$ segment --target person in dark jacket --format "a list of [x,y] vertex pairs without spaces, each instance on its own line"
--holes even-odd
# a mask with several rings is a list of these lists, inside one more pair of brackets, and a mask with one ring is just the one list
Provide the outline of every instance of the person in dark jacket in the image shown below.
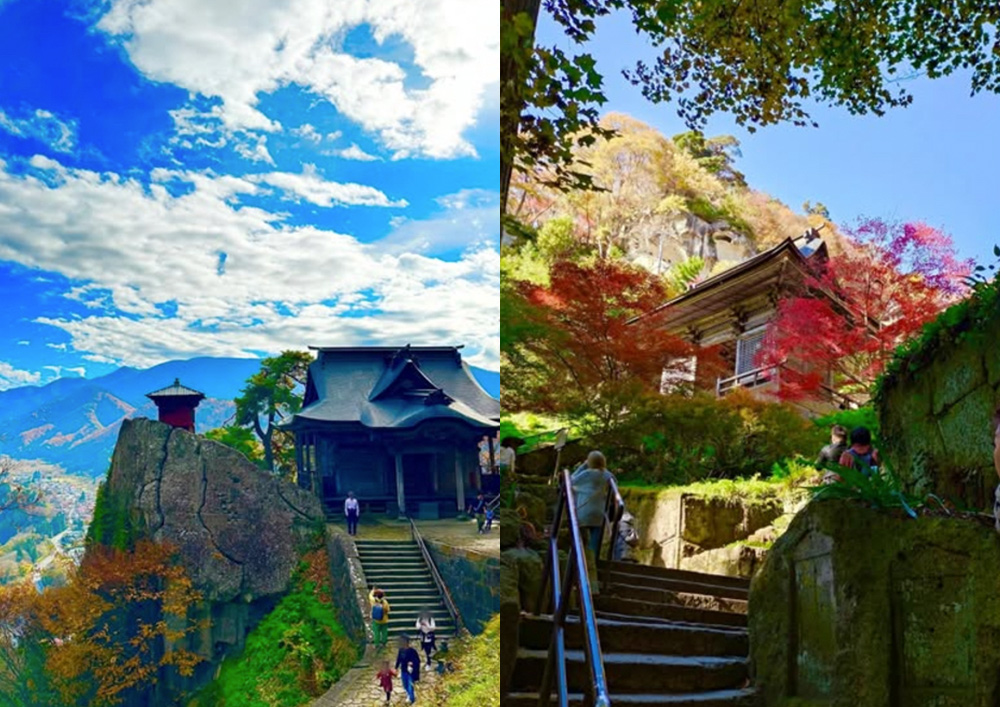
[[840,458],[848,449],[846,428],[839,424],[833,426],[831,432],[831,443],[823,447],[816,461],[816,466],[821,468],[831,464],[839,464]]
[[419,681],[421,662],[418,652],[410,646],[410,639],[403,635],[400,639],[400,648],[398,652],[395,667],[399,672],[403,687],[411,704],[415,703],[415,683]]

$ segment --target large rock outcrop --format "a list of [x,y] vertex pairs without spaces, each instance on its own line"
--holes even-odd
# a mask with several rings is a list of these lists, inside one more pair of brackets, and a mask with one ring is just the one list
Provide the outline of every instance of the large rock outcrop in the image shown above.
[[[323,512],[318,499],[295,486],[261,470],[236,451],[186,431],[143,418],[123,422],[106,485],[107,513],[126,514],[132,540],[147,538],[177,547],[179,559],[202,596],[202,602],[189,612],[188,620],[201,628],[164,648],[168,650],[185,649],[203,658],[191,677],[182,677],[173,670],[164,670],[150,691],[128,697],[126,707],[174,704],[180,695],[191,693],[212,680],[223,658],[243,648],[248,633],[291,588],[292,577],[304,553],[323,545]],[[113,518],[119,528],[124,518]]]
[[248,601],[284,594],[304,548],[317,540],[315,535],[323,529],[323,511],[316,497],[259,469],[238,452],[194,434],[155,421],[140,419],[124,422],[116,447],[107,483],[108,497],[115,500],[115,507],[131,509],[140,535],[175,545],[196,587],[209,602]]
[[749,613],[751,648],[756,683],[767,707],[991,707],[1000,703],[1000,589],[996,576],[1000,562],[1000,543],[993,529],[975,520],[927,517],[911,520],[906,515],[875,511],[852,501],[826,501],[810,503],[776,542],[751,586]]

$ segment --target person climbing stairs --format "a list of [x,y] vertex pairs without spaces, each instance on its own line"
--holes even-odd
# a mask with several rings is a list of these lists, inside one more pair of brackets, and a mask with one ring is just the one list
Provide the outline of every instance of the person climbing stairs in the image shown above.
[[374,585],[384,591],[390,607],[388,630],[390,639],[404,634],[417,641],[416,623],[419,613],[425,609],[430,610],[437,626],[436,635],[439,648],[442,639],[447,640],[456,635],[456,627],[416,541],[392,541],[354,540],[369,589]]
[[[612,707],[635,705],[647,707],[751,707],[758,704],[756,692],[749,686],[747,618],[748,580],[646,566],[631,563],[601,562],[598,566],[603,581],[601,593],[594,598],[598,631]],[[536,707],[553,631],[552,615],[522,615],[519,634],[519,647],[511,691],[502,703],[502,707]],[[584,689],[589,677],[583,649],[583,631],[578,615],[568,617],[566,641],[569,707],[584,707]],[[558,704],[554,688],[550,704]]]

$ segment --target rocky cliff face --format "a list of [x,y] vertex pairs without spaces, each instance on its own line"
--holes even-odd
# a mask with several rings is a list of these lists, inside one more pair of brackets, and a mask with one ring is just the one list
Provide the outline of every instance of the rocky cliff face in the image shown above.
[[285,593],[303,552],[322,542],[323,514],[318,499],[296,487],[260,470],[238,452],[188,432],[155,421],[141,419],[124,421],[115,450],[107,482],[108,506],[129,513],[135,535],[177,546],[181,562],[204,599],[196,617],[205,628],[174,648],[187,648],[205,659],[191,680],[166,675],[147,704],[167,704],[172,693],[194,689],[211,679],[217,665],[228,654],[241,648],[249,630]]
[[287,590],[289,579],[311,534],[322,528],[323,514],[318,499],[296,487],[261,471],[238,452],[190,433],[148,419],[125,421],[114,453],[108,483],[109,497],[129,501],[122,505],[136,511],[140,534],[176,545],[196,587],[211,601],[252,600],[270,595],[279,595]]
[[636,225],[628,234],[629,260],[655,271],[658,263],[663,271],[692,257],[699,257],[705,260],[708,271],[719,262],[734,264],[753,256],[756,252],[754,245],[746,236],[733,229],[727,221],[722,220],[709,222],[687,211],[676,214],[656,214]]

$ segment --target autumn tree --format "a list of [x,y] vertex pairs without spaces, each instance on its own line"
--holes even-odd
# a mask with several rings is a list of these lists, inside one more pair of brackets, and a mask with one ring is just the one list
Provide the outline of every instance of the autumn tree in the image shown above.
[[260,370],[251,377],[236,399],[236,424],[253,430],[262,444],[265,468],[274,472],[276,458],[286,468],[293,464],[293,441],[288,433],[278,428],[278,424],[301,410],[302,390],[305,386],[308,368],[313,359],[309,352],[295,351],[285,351],[279,355],[262,359]]
[[0,587],[0,704],[16,707],[51,707],[57,703],[45,666],[46,654],[46,637],[41,627],[38,614],[39,595],[29,582],[16,582]]
[[140,539],[133,549],[125,551],[101,547],[89,548],[82,564],[66,586],[49,590],[38,597],[37,612],[42,630],[50,637],[46,666],[54,687],[64,703],[89,707],[111,707],[155,685],[163,670],[175,670],[182,676],[190,676],[201,659],[183,647],[183,640],[200,628],[190,617],[190,610],[201,599],[183,568],[174,561],[174,550],[166,545]]
[[762,365],[790,364],[782,370],[781,395],[789,400],[817,396],[826,385],[843,394],[866,393],[897,347],[919,332],[922,327],[968,291],[964,280],[971,272],[971,262],[958,260],[950,236],[923,223],[893,223],[871,218],[846,231],[847,241],[843,252],[816,266],[806,279],[804,292],[780,303],[778,313],[760,357]]
[[[778,0],[689,2],[676,0],[501,0],[501,209],[505,209],[512,166],[543,173],[566,188],[588,185],[572,166],[572,149],[599,124],[599,109],[606,99],[602,88],[604,71],[584,49],[597,31],[597,19],[616,11],[628,14],[640,39],[656,48],[660,56],[651,64],[636,62],[625,74],[652,103],[673,102],[688,128],[700,131],[713,113],[726,112],[747,129],[782,122],[804,125],[815,124],[805,107],[810,103],[839,106],[854,114],[879,114],[912,101],[904,80],[917,74],[937,79],[963,69],[969,72],[972,91],[1000,92],[1000,63],[995,28],[1000,20],[1000,4],[984,2],[945,3],[934,0],[889,0],[877,3],[852,3],[812,0],[791,4]],[[535,31],[541,6],[567,37],[571,50],[535,44]]]
[[505,363],[505,406],[571,415],[599,433],[611,429],[632,400],[642,392],[658,390],[663,371],[681,365],[679,361],[696,353],[692,345],[660,329],[651,319],[633,319],[663,303],[666,297],[662,280],[644,270],[616,261],[598,259],[586,265],[563,260],[552,265],[548,287],[520,282],[508,296],[508,313],[517,315],[503,335]]

